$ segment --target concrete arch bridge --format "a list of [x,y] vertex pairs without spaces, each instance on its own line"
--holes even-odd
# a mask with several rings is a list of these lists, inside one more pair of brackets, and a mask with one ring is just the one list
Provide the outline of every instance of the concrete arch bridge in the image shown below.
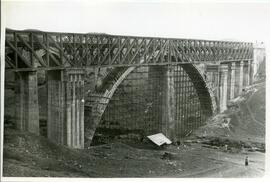
[[38,88],[38,74],[44,75],[47,90],[46,101],[46,112],[47,118],[46,127],[48,139],[60,145],[66,145],[73,148],[82,148],[90,144],[97,128],[110,129],[137,130],[146,135],[161,132],[175,142],[184,137],[203,124],[213,114],[226,110],[228,101],[240,95],[244,87],[252,84],[253,76],[253,56],[254,48],[252,43],[222,41],[144,37],[121,36],[102,34],[84,34],[45,32],[28,30],[22,31],[6,29],[5,58],[6,72],[15,72],[16,126],[19,130],[24,130],[40,135]]

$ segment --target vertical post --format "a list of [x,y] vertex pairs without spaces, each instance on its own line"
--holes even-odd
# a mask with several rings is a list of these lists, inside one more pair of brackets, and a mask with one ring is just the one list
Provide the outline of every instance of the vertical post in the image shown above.
[[239,67],[239,81],[238,79],[239,83],[239,95],[243,94],[242,93],[243,85],[243,69],[244,63],[242,60],[239,65],[240,69]]
[[164,104],[162,104],[163,98],[164,89],[163,88],[163,82],[165,75],[163,74],[164,72],[164,67],[162,66],[149,66],[149,70],[148,75],[149,84],[154,95],[153,96],[153,100],[154,100],[158,103],[154,105],[155,109],[155,113],[153,113],[154,120],[155,122],[153,130],[151,132],[146,134],[151,134],[154,132],[161,132],[162,130],[163,122],[161,118],[163,117],[162,114],[162,112]]
[[228,65],[228,76],[227,81],[228,79],[227,86],[227,101],[231,100],[230,99],[231,92],[230,94],[231,90],[231,63],[226,64]]
[[221,64],[220,67],[220,82],[219,86],[220,94],[220,112],[222,112],[226,110],[227,108],[227,90],[228,74],[228,65],[224,64]]
[[80,148],[80,113],[81,111],[79,106],[81,102],[80,94],[79,77],[81,75],[77,75],[76,74],[75,79],[76,77],[75,82],[76,80],[75,84],[76,90],[75,88],[76,96],[75,94],[76,99],[75,104],[76,121],[75,126],[76,124],[76,129],[75,133],[76,139],[76,143],[75,141],[76,145],[74,145],[78,148]]
[[80,149],[84,148],[84,74],[85,74],[84,70],[81,70],[76,69],[72,70],[66,70],[65,73],[66,76],[67,88],[71,88],[68,90],[66,90],[66,102],[67,130],[67,144],[69,147],[76,148],[80,148]]
[[168,130],[168,137],[174,142],[176,142],[176,134],[177,132],[175,130],[176,123],[175,119],[176,105],[175,91],[174,80],[174,67],[170,65],[166,71],[166,80],[167,78],[166,87],[166,108],[168,115],[167,114]]
[[80,115],[80,143],[81,141],[80,146],[82,148],[84,148],[84,102],[85,104],[84,97],[84,79],[83,75],[80,75],[79,83],[80,83],[79,87],[80,87],[80,112],[81,110]]
[[231,73],[230,80],[230,100],[234,99],[235,95],[234,96],[235,90],[235,75],[236,63],[234,62],[231,63],[231,67],[230,71],[231,69],[230,75]]
[[160,85],[161,87],[162,95],[160,99],[161,99],[161,128],[161,132],[174,142],[176,141],[176,123],[175,119],[176,107],[176,100],[174,84],[174,67],[170,66],[166,67],[159,67],[159,69],[153,70],[150,71],[157,71],[155,72],[159,74],[161,80],[162,80]]
[[16,128],[19,130],[24,130],[25,128],[25,121],[24,112],[25,114],[24,108],[25,110],[24,104],[24,100],[25,94],[24,87],[25,83],[24,85],[23,73],[21,72],[22,73],[18,72],[20,73],[15,73],[15,81],[16,85],[15,90],[15,100],[16,108],[15,112]]
[[65,76],[69,78],[64,79],[66,80],[65,88],[66,90],[65,100],[67,101],[66,106],[66,114],[65,112],[66,118],[66,126],[67,124],[66,131],[67,142],[66,145],[68,146],[72,146],[72,115],[71,109],[72,107],[70,99],[72,98],[72,85],[70,80],[71,80],[70,76],[68,75]]
[[249,82],[250,76],[249,78],[250,68],[250,62],[248,61],[247,60],[244,64],[244,84],[246,88],[248,86],[250,81]]
[[[210,85],[210,87],[212,90],[216,100],[216,104],[217,103],[220,101],[220,95],[219,97],[220,93],[219,86],[220,82],[219,69],[220,71],[219,65],[215,64],[216,65],[211,64],[207,64],[209,65],[206,65],[207,78],[207,81]],[[217,108],[219,108],[218,106]]]
[[48,100],[47,111],[47,127],[48,139],[58,144],[63,144],[61,139],[61,133],[59,130],[60,126],[64,121],[58,116],[62,115],[64,106],[61,108],[62,103],[61,102],[61,98],[63,98],[62,92],[59,91],[61,83],[62,83],[62,77],[63,71],[56,70],[54,71],[48,71],[47,74],[47,91],[48,97],[47,95]]
[[252,85],[253,83],[253,60],[250,60],[249,63],[249,74],[248,72],[249,76],[249,85]]
[[39,113],[38,96],[37,73],[36,71],[32,71],[30,72],[25,72],[17,73],[15,77],[16,86],[15,90],[16,110],[16,125],[17,129],[26,131],[39,135]]
[[71,91],[72,89],[71,99],[67,99],[67,102],[71,101],[71,111],[72,115],[71,122],[72,132],[71,136],[72,138],[72,142],[71,146],[76,146],[76,133],[75,135],[76,131],[76,108],[75,110],[76,102],[76,96],[75,89],[76,91],[75,82],[76,84],[75,80],[75,76],[77,75],[72,75],[74,74],[70,75],[72,88]]

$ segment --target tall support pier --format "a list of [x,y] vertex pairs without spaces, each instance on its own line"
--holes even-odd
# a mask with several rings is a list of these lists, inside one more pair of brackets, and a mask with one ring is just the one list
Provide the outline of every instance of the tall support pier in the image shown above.
[[219,90],[220,88],[219,95],[220,93],[219,98],[220,102],[219,102],[220,104],[219,109],[220,107],[220,112],[222,112],[226,110],[227,108],[227,92],[228,88],[227,90],[228,84],[227,86],[228,80],[228,65],[226,64],[221,64],[219,70],[220,79],[219,84]]
[[59,144],[66,145],[73,148],[84,148],[84,70],[76,69],[60,71],[48,71],[48,134],[48,138],[52,141]]
[[28,131],[35,134],[39,135],[39,114],[38,93],[37,76],[37,72],[35,71],[30,71],[28,72],[21,72],[15,73],[15,97],[16,109],[15,113],[16,123],[16,128],[20,130]]

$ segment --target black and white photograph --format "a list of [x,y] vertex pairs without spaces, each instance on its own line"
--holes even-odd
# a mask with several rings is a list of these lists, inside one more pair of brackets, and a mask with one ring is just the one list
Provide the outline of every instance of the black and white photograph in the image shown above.
[[249,177],[264,181],[268,175],[266,148],[267,139],[266,120],[267,116],[266,99],[267,82],[266,71],[270,39],[270,1],[257,0],[237,1],[137,0],[96,0],[92,1],[80,0],[39,0],[25,1],[2,0],[1,5],[1,133],[0,181],[85,181],[99,179],[111,180],[116,179],[124,181],[136,178],[158,180],[211,178],[244,180]]

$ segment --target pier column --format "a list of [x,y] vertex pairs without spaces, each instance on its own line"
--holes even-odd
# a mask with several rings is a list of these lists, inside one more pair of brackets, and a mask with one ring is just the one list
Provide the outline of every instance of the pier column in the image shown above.
[[150,134],[162,132],[166,135],[164,128],[166,128],[166,122],[163,122],[162,120],[163,116],[164,104],[163,98],[165,98],[164,93],[164,86],[166,81],[165,76],[165,71],[163,70],[167,69],[163,66],[149,66],[148,77],[148,81],[150,90],[153,90],[150,97],[152,97],[151,100],[155,101],[156,104],[153,105],[154,108],[151,115],[152,115],[154,124],[152,125],[154,126],[150,132],[146,134]]
[[244,82],[243,84],[246,88],[246,86],[250,86],[249,85],[250,80],[249,82],[250,76],[250,62],[249,61],[245,61],[244,64],[244,76],[243,74],[244,78]]
[[15,80],[16,85],[15,88],[16,111],[15,115],[16,121],[16,125],[17,129],[26,131],[39,135],[39,115],[38,94],[37,73],[36,71],[32,71],[30,72],[24,72],[16,73]]
[[243,85],[243,83],[244,79],[243,81],[244,76],[243,78],[244,74],[243,70],[244,66],[244,62],[242,60],[239,65],[239,81],[238,79],[239,83],[239,95],[243,94],[242,93]]
[[215,103],[217,104],[215,108],[219,110],[219,104],[218,104],[220,101],[219,81],[220,83],[219,69],[220,69],[218,64],[207,64],[206,67],[207,80],[206,80],[209,85],[209,86],[212,91],[214,95]]
[[252,85],[253,83],[253,73],[254,67],[253,69],[254,65],[254,61],[252,60],[250,60],[249,63],[249,85]]
[[242,60],[241,62],[237,62],[236,65],[235,80],[235,97],[239,96],[240,94],[241,96],[243,85],[243,66],[244,64]]
[[157,131],[157,132],[161,132],[166,136],[172,141],[175,142],[177,141],[176,120],[176,96],[175,92],[174,75],[174,66],[167,66],[169,67],[161,66],[151,66],[149,70],[149,83],[153,90],[156,90],[156,94],[154,97],[157,103],[159,104],[155,105],[155,106],[158,111],[159,111],[157,114],[156,119],[159,123],[155,124],[158,126]]
[[177,141],[176,134],[176,120],[175,116],[176,110],[176,98],[175,93],[174,74],[174,68],[171,66],[169,66],[166,71],[165,82],[165,105],[165,109],[164,113],[167,119],[168,125],[168,132],[167,136],[173,141],[171,142],[175,142]]
[[221,64],[220,67],[220,80],[219,84],[220,96],[219,95],[220,99],[220,112],[222,112],[226,110],[227,108],[227,91],[228,87],[227,89],[228,77],[228,65],[224,64]]
[[73,70],[55,71],[48,71],[48,138],[52,141],[58,144],[66,145],[72,148],[84,148],[84,70],[72,69]]
[[231,100],[235,98],[235,93],[234,95],[235,91],[235,74],[236,64],[235,62],[231,62],[230,73],[230,83],[229,88],[230,86],[230,98],[229,96],[230,100]]

